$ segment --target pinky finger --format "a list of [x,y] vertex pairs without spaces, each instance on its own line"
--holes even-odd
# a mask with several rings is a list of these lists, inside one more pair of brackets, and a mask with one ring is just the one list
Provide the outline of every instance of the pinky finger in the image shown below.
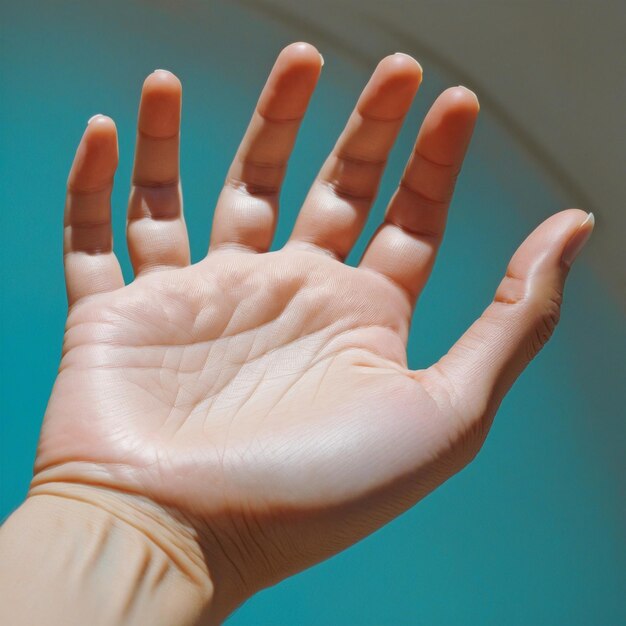
[[112,250],[111,210],[110,203],[114,175],[118,161],[117,133],[114,121],[104,115],[97,115],[90,119],[79,145],[68,179],[64,221],[64,262],[68,302],[70,306],[85,296],[114,290],[125,285],[119,263]]

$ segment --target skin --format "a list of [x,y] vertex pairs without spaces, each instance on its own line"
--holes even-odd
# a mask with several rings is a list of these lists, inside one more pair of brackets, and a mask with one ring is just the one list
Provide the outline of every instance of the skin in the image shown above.
[[[460,86],[448,89],[431,105],[386,216],[356,268],[343,264],[364,225],[392,146],[421,81],[421,66],[408,55],[396,54],[381,60],[302,206],[290,239],[282,249],[269,252],[277,219],[280,189],[300,123],[321,71],[321,56],[312,45],[296,42],[279,54],[218,198],[208,255],[192,266],[183,214],[178,162],[181,84],[173,74],[159,69],[145,80],[140,103],[136,154],[128,212],[127,241],[136,279],[126,286],[112,247],[109,203],[118,154],[114,121],[102,114],[89,121],[70,172],[64,226],[64,252],[69,308],[60,369],[45,416],[30,495],[18,514],[19,523],[9,521],[0,536],[0,552],[17,561],[6,537],[37,531],[47,516],[61,521],[66,535],[78,534],[73,520],[92,520],[103,538],[94,558],[114,563],[122,550],[130,555],[145,542],[149,556],[146,572],[160,564],[177,583],[176,615],[170,619],[166,604],[131,591],[131,614],[113,608],[109,623],[218,623],[250,595],[350,546],[408,508],[471,461],[482,444],[504,394],[550,336],[558,320],[564,282],[572,262],[593,229],[593,219],[577,208],[557,213],[538,227],[514,254],[491,305],[440,361],[419,372],[407,368],[406,345],[413,308],[431,271],[445,227],[447,210],[480,107],[474,93]],[[124,584],[109,564],[110,607]],[[81,583],[86,616],[101,599]],[[16,600],[10,618],[17,624],[28,610]],[[115,548],[106,519],[127,543]],[[162,607],[158,617],[146,621],[150,605]],[[42,609],[54,613],[54,595]],[[10,589],[10,575],[0,579]]]

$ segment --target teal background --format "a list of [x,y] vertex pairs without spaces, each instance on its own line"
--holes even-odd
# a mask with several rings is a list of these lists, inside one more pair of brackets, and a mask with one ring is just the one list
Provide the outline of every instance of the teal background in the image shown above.
[[[22,1],[2,3],[0,202],[2,220],[0,518],[6,517],[23,499],[29,482],[39,428],[58,363],[65,315],[65,298],[61,257],[61,231],[65,181],[75,148],[88,118],[99,111],[115,118],[120,133],[120,164],[113,201],[116,247],[128,281],[131,277],[124,241],[125,202],[128,193],[137,103],[143,78],[157,67],[176,71],[184,86],[182,166],[186,216],[195,260],[205,253],[215,199],[274,57],[285,43],[304,38],[317,45],[325,57],[324,73],[302,128],[284,190],[276,246],[284,242],[308,187],[342,127],[376,60],[350,58],[326,41],[270,19],[232,2],[154,4],[116,0],[107,3]],[[626,588],[625,520],[624,315],[588,262],[595,255],[593,238],[569,279],[561,323],[552,341],[520,379],[503,404],[484,449],[473,464],[409,512],[348,551],[253,598],[231,618],[230,624],[525,624],[626,624],[623,595]],[[484,108],[451,212],[450,224],[436,269],[418,307],[409,346],[410,366],[424,366],[439,357],[488,303],[514,249],[538,221],[572,202]],[[421,57],[426,79],[394,151],[366,232],[350,261],[355,262],[382,215],[409,152],[424,111],[441,89],[457,82]]]

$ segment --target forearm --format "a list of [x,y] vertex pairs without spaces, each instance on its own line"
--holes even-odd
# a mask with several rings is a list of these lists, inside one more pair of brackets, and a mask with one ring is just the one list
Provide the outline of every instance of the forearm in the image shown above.
[[147,624],[158,626],[210,623],[221,619],[211,611],[214,589],[206,564],[190,530],[181,532],[179,520],[173,523],[159,506],[135,506],[131,497],[113,498],[102,489],[58,486],[36,490],[0,529],[0,623],[15,626],[42,624],[49,626]]

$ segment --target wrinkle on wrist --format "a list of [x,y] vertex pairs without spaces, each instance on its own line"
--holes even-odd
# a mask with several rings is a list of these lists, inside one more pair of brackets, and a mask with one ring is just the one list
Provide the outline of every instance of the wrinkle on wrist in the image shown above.
[[11,516],[0,530],[0,588],[5,596],[0,604],[0,622],[14,625],[44,623],[50,626],[80,624],[150,624],[166,626],[176,624],[196,624],[202,615],[209,615],[214,590],[209,571],[190,527],[165,509],[136,497],[114,494],[108,490],[86,486],[49,483],[32,489],[25,503]]

